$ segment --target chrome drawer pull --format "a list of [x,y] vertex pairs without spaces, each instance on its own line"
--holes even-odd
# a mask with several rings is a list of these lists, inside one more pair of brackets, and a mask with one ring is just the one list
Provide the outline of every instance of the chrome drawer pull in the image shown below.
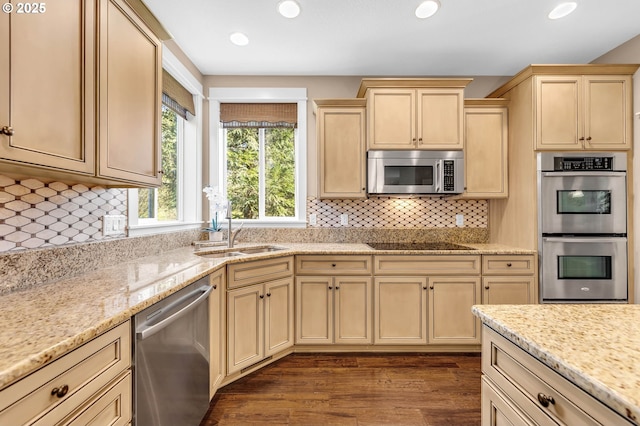
[[554,405],[555,404],[555,400],[552,396],[548,396],[542,393],[538,393],[537,398],[541,405],[546,408],[550,404]]
[[68,385],[63,385],[63,386],[59,388],[57,387],[53,389],[52,388],[51,395],[52,395],[58,396],[56,397],[61,398],[63,397],[68,393],[69,387]]

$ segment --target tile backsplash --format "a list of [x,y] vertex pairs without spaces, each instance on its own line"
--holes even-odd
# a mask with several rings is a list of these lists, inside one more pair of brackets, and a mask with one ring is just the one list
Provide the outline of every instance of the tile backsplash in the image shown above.
[[125,189],[106,189],[102,187],[89,187],[80,184],[70,185],[59,182],[45,183],[35,179],[15,180],[0,174],[0,252],[15,250],[57,246],[73,243],[96,241],[104,238],[102,234],[102,217],[106,214],[127,215],[127,194]]
[[[488,204],[486,200],[455,200],[443,198],[373,198],[361,200],[333,200],[309,198],[307,202],[307,216],[309,227],[318,227],[322,228],[343,227],[340,216],[346,213],[348,223],[345,227],[364,228],[452,228],[459,227],[456,223],[456,215],[463,215],[463,228],[487,228]],[[309,217],[312,213],[316,215],[316,225],[310,224]]]

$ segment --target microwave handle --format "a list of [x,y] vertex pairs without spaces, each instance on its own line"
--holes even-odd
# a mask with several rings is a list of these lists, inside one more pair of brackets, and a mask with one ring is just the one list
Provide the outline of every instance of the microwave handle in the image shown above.
[[549,242],[572,243],[604,243],[626,241],[627,237],[543,237],[542,240],[544,242]]
[[442,168],[441,163],[442,165],[442,160],[437,160],[435,166],[436,166],[435,177],[435,192],[440,194],[441,190],[441,183],[442,179],[441,172]]

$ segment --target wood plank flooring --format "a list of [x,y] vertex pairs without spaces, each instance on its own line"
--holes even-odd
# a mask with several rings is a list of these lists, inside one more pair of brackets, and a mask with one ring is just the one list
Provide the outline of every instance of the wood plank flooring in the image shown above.
[[468,426],[480,424],[480,379],[481,375],[480,354],[292,354],[219,390],[211,403],[209,411],[199,426],[230,425],[388,425]]

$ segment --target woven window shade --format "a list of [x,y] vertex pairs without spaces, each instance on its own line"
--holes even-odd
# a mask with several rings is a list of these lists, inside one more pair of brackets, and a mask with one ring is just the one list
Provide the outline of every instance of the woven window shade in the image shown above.
[[253,103],[249,104],[241,103],[222,103],[220,106],[220,119],[224,128],[245,127],[297,127],[297,103]]
[[193,95],[188,91],[177,81],[167,71],[163,70],[163,103],[167,106],[186,119],[186,112],[188,111],[191,115],[195,116],[195,109],[193,99]]

